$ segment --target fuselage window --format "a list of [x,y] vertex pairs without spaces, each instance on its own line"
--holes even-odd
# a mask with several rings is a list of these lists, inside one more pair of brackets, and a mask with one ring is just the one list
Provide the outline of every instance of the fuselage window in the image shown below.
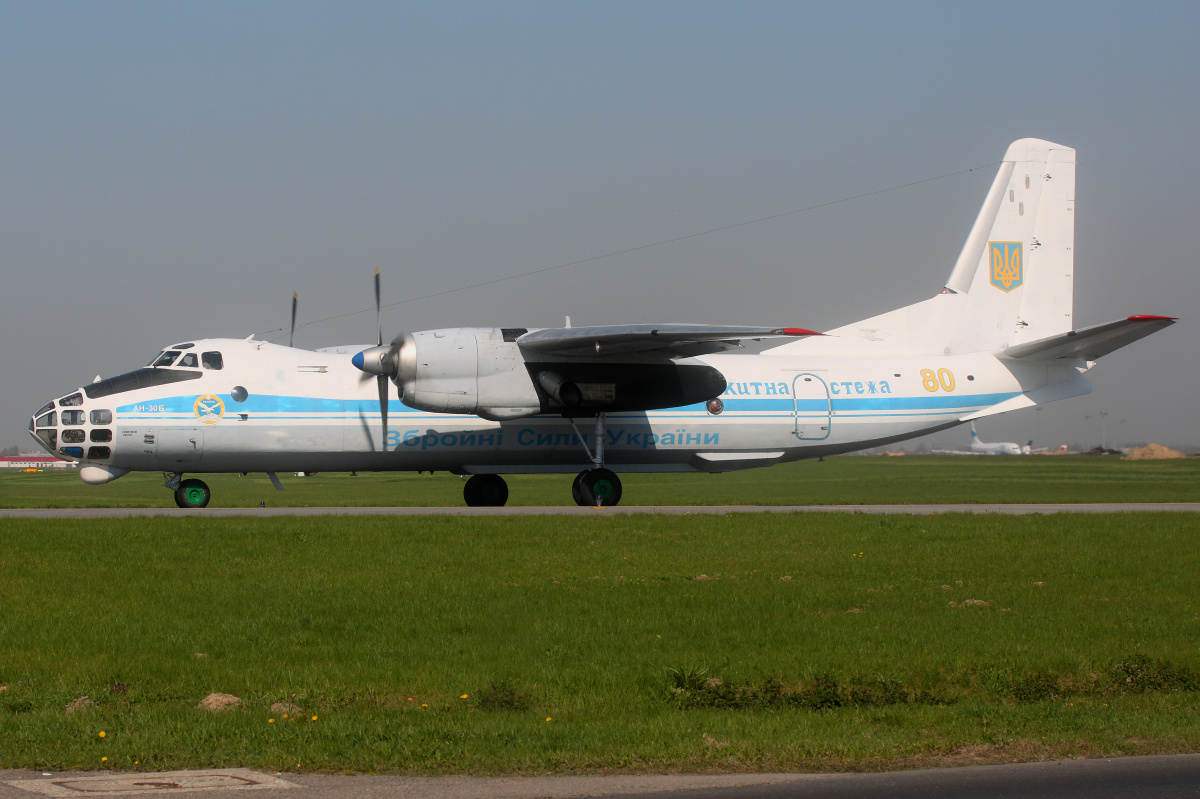
[[58,444],[57,431],[56,429],[50,429],[48,430],[38,430],[35,435],[47,445],[50,450],[56,449]]
[[203,352],[201,359],[202,366],[206,369],[219,370],[223,369],[223,358],[221,352]]
[[112,439],[112,431],[109,429],[93,429],[90,433],[90,442],[99,443],[110,442]]
[[179,355],[179,351],[168,350],[161,353],[150,365],[153,367],[166,367],[171,365]]
[[82,443],[85,439],[84,431],[80,429],[62,430],[61,439],[63,443]]
[[197,358],[195,353],[187,353],[182,357],[177,366],[182,367],[197,368]]
[[83,404],[83,399],[80,393],[76,392],[76,393],[59,400],[59,405],[63,407],[69,407],[78,406]]
[[65,425],[76,426],[83,425],[85,420],[85,413],[81,410],[65,410],[61,412],[62,423]]
[[57,415],[55,412],[51,412],[42,416],[37,419],[36,423],[38,427],[57,427]]
[[95,409],[90,412],[90,422],[94,425],[107,425],[112,423],[112,414],[111,410],[103,409]]
[[88,453],[88,458],[95,460],[103,460],[111,458],[111,448],[104,446],[96,446],[94,447],[90,447]]

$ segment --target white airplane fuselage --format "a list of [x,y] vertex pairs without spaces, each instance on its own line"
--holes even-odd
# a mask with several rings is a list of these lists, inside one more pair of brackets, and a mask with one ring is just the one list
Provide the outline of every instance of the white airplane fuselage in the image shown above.
[[[477,473],[574,472],[585,466],[594,435],[593,416],[547,414],[496,423],[472,415],[420,412],[390,398],[387,438],[384,442],[375,386],[348,362],[354,347],[311,352],[253,340],[197,340],[189,350],[221,352],[222,369],[170,369],[195,378],[91,399],[82,387],[81,425],[59,425],[59,437],[77,429],[81,452],[95,456],[95,430],[112,431],[108,458],[88,457],[89,464],[115,470],[185,472],[432,470]],[[1066,364],[1053,369],[1004,363],[991,353],[954,356],[860,356],[803,354],[806,342],[795,342],[787,354],[714,354],[692,359],[721,371],[728,381],[716,414],[704,403],[663,410],[608,413],[604,445],[609,468],[621,471],[726,471],[849,451],[910,438],[959,424],[963,418],[1056,380],[1076,378],[1087,366]],[[92,424],[96,410],[111,413],[111,423]],[[819,349],[819,338],[807,348]]]

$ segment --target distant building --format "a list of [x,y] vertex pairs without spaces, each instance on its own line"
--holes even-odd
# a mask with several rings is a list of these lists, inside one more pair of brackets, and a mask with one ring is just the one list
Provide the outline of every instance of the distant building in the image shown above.
[[78,465],[74,462],[62,460],[49,455],[39,456],[23,456],[6,456],[0,457],[0,468],[7,469],[51,469],[74,468]]

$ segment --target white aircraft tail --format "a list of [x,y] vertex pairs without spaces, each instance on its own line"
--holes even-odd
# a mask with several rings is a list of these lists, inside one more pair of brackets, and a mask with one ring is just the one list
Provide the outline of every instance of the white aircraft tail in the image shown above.
[[1038,139],[1023,139],[1011,144],[980,212],[948,280],[945,291],[966,296],[946,345],[956,352],[991,351],[1064,333],[1073,328],[1073,278],[1075,150]]
[[921,354],[953,354],[994,351],[1067,333],[1073,329],[1073,278],[1075,150],[1043,140],[1023,138],[1010,145],[980,211],[942,292],[929,300],[830,331],[827,338],[803,346],[861,351],[864,338],[871,343],[870,351]]

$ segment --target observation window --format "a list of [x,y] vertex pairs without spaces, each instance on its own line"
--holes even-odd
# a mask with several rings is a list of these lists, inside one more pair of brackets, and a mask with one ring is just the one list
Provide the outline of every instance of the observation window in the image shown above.
[[57,427],[57,414],[54,412],[50,412],[38,418],[36,423],[38,427]]
[[45,413],[54,409],[55,405],[53,402],[50,402],[45,405],[36,412],[33,416],[40,416]]
[[98,428],[100,429],[93,429],[90,433],[90,441],[94,443],[100,443],[111,442],[113,435],[111,429]]
[[72,394],[59,400],[59,405],[63,407],[71,407],[78,406],[83,404],[83,396],[78,392]]
[[81,429],[70,429],[62,431],[61,437],[62,443],[82,443],[85,439],[85,432]]
[[95,460],[103,460],[111,458],[111,449],[106,446],[94,446],[89,448],[88,453],[88,458]]
[[38,430],[35,435],[51,450],[56,449],[58,441],[56,429],[49,429],[47,430]]
[[94,425],[107,425],[112,423],[112,414],[111,410],[103,409],[95,409],[90,412],[90,422]]
[[85,412],[81,410],[65,410],[61,412],[61,418],[64,425],[76,426],[85,424]]
[[216,351],[202,353],[201,361],[202,365],[204,369],[220,370],[223,368],[223,358],[221,353]]

